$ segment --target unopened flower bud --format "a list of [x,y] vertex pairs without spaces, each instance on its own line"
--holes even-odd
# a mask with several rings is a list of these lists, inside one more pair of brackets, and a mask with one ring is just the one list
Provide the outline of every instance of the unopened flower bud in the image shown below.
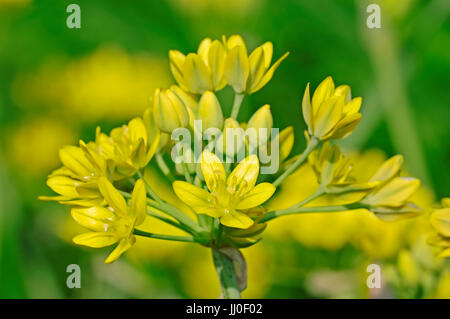
[[223,116],[222,109],[218,100],[214,93],[210,91],[206,91],[202,96],[199,102],[197,111],[198,117],[202,121],[203,129],[216,128],[221,129],[223,125]]
[[154,120],[156,124],[162,132],[170,133],[177,128],[186,127],[189,123],[189,114],[184,104],[180,99],[173,91],[169,90],[164,90],[156,89],[154,95],[153,108],[153,112]]

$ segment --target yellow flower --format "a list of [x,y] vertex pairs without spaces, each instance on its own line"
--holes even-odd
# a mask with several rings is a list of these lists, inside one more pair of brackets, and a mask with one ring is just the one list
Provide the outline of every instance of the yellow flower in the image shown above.
[[226,84],[224,76],[224,70],[226,51],[223,44],[217,40],[212,41],[210,38],[206,38],[199,45],[197,53],[190,53],[186,56],[182,53],[176,50],[169,50],[170,66],[173,76],[182,89],[192,93],[201,94],[208,90],[215,91],[222,89]]
[[59,153],[60,159],[64,166],[54,171],[48,176],[47,185],[54,191],[60,195],[52,197],[44,196],[38,198],[42,200],[54,200],[58,201],[62,204],[85,206],[90,206],[99,205],[103,202],[103,198],[98,189],[98,178],[108,176],[107,169],[107,165],[105,159],[82,141],[80,141],[80,147],[72,146],[67,146],[61,149]]
[[351,91],[349,85],[341,85],[336,88],[332,79],[330,76],[323,80],[315,91],[311,101],[310,97],[309,82],[305,90],[302,105],[304,119],[308,127],[308,133],[313,136],[321,140],[336,139],[340,139],[349,135],[355,128],[361,119],[361,114],[359,111],[362,100],[360,97],[351,99]]
[[153,123],[151,118],[150,109],[147,109],[144,114],[144,118],[135,118],[129,121],[128,125],[124,125],[113,129],[110,134],[110,137],[100,132],[100,127],[97,128],[96,139],[95,143],[89,143],[89,146],[93,147],[96,151],[107,160],[109,169],[112,173],[113,179],[116,180],[134,175],[138,170],[144,167],[149,163],[156,151],[159,144],[160,137],[160,133]]
[[189,113],[185,105],[181,99],[173,91],[169,89],[165,90],[156,89],[154,93],[153,106],[153,115],[154,121],[161,131],[168,133],[170,133],[177,128],[183,127],[187,127],[189,123]]
[[205,150],[202,155],[201,169],[209,192],[206,190],[182,181],[178,181],[174,182],[173,187],[175,192],[180,199],[190,206],[199,214],[204,214],[216,218],[220,218],[221,224],[230,227],[246,229],[253,225],[253,220],[246,214],[246,210],[260,205],[269,199],[275,191],[275,187],[269,183],[261,183],[255,186],[259,171],[259,161],[256,155],[251,155],[238,164],[227,179],[224,167],[217,156]]
[[118,259],[122,254],[134,244],[136,240],[133,231],[135,227],[143,223],[146,215],[146,194],[143,180],[138,180],[134,187],[129,205],[122,196],[106,178],[102,177],[98,183],[100,191],[104,198],[108,206],[107,207],[97,206],[87,208],[74,207],[71,211],[72,216],[80,225],[92,231],[78,235],[73,238],[73,242],[77,244],[95,248],[100,248],[112,245],[118,243],[116,247],[104,262],[111,263]]
[[[328,193],[335,194],[354,193],[351,195],[357,195],[356,193],[369,190],[376,183],[356,183],[349,178],[353,166],[348,158],[343,155],[337,145],[331,146],[330,142],[325,142],[320,150],[314,150],[308,158],[309,163],[316,174],[319,185]],[[360,200],[365,193],[364,192],[359,197]]]
[[241,94],[243,93],[250,94],[254,93],[266,85],[271,79],[275,71],[283,60],[288,56],[289,52],[286,53],[271,66],[271,62],[273,53],[273,46],[271,42],[267,42],[257,48],[248,56],[247,48],[241,36],[237,35],[233,35],[227,40],[224,36],[223,40],[226,46],[227,52],[225,67],[225,76],[228,84],[232,86],[235,92]]
[[430,221],[436,232],[434,236],[430,237],[428,241],[434,246],[439,247],[439,257],[450,257],[450,198],[442,198],[442,204],[443,208],[435,209],[431,215]]
[[408,217],[417,215],[421,211],[419,207],[407,201],[416,191],[420,185],[420,180],[410,177],[400,177],[399,174],[403,161],[402,155],[397,155],[384,162],[368,182],[373,182],[378,184],[375,188],[366,195],[361,201],[362,204],[367,205],[369,210],[373,212],[380,218],[386,220],[391,220],[400,217]]

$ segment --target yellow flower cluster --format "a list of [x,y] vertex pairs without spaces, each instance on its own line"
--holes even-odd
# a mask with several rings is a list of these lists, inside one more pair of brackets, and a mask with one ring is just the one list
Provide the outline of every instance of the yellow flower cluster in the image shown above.
[[[63,166],[49,175],[47,185],[60,196],[40,198],[54,200],[73,206],[72,217],[91,232],[76,236],[73,241],[78,244],[93,247],[102,247],[119,244],[105,262],[112,262],[135,243],[137,236],[184,242],[194,242],[212,248],[216,268],[246,266],[239,249],[258,243],[270,220],[286,215],[310,213],[347,212],[364,210],[372,212],[381,219],[389,220],[417,215],[422,210],[410,201],[420,184],[418,179],[399,175],[404,159],[399,155],[386,160],[369,178],[355,178],[352,161],[342,153],[335,141],[349,136],[361,120],[361,98],[352,98],[350,86],[345,85],[335,86],[331,77],[327,77],[316,89],[311,100],[308,83],[303,98],[302,109],[307,128],[305,132],[307,146],[304,152],[288,159],[294,143],[294,132],[291,126],[274,135],[270,134],[274,124],[269,104],[262,106],[246,122],[238,123],[237,118],[244,97],[260,90],[269,82],[287,53],[272,64],[273,47],[271,42],[266,42],[248,54],[247,46],[240,36],[234,35],[220,41],[207,38],[200,43],[197,53],[184,54],[173,50],[169,52],[170,68],[178,85],[155,89],[151,106],[142,115],[106,134],[97,129],[95,141],[61,148],[60,157]],[[226,278],[219,273],[224,297],[239,297],[242,286],[244,269],[237,269],[233,276]],[[297,189],[289,186],[291,178],[306,181],[303,172],[308,165],[314,174],[314,191],[305,198],[296,197]],[[146,217],[150,223],[156,220],[176,228],[190,236],[149,233],[140,228],[146,223]],[[214,92],[223,89],[228,84],[236,94],[230,117],[224,116],[220,101]],[[172,141],[181,127],[188,134],[193,133],[193,140],[183,141],[182,159],[173,157],[179,150]],[[157,194],[164,186],[147,173],[156,169],[171,183],[170,196],[161,197]],[[435,212],[434,224],[442,236],[447,236],[445,225],[446,212]],[[291,198],[289,204],[279,206],[272,204],[284,193]],[[214,129],[218,134],[214,139],[203,133],[203,129]],[[277,168],[269,173],[262,170],[273,166]],[[186,207],[173,203],[177,197]],[[279,188],[280,192],[267,204]]]

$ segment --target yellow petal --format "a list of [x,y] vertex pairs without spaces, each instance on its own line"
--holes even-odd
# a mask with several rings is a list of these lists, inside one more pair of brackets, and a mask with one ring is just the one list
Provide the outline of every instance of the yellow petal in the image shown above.
[[124,198],[116,188],[105,178],[101,177],[98,182],[100,192],[104,198],[108,205],[112,207],[117,215],[122,216],[127,214],[127,205]]
[[237,228],[246,229],[253,225],[254,221],[249,217],[245,214],[240,212],[234,211],[227,213],[220,218],[220,222],[224,225],[230,227]]
[[54,177],[49,177],[47,181],[47,185],[54,191],[59,194],[68,197],[78,197],[78,192],[77,194],[76,188],[80,183],[80,182],[71,178],[64,176],[52,176]]
[[341,85],[337,87],[336,87],[334,91],[334,95],[339,96],[344,96],[345,100],[344,98],[345,103],[349,103],[351,100],[351,88],[347,85]]
[[331,130],[335,128],[336,124],[341,120],[343,104],[343,97],[331,97],[323,102],[318,110],[314,113],[314,122],[313,135],[319,138],[319,139],[323,139]]
[[261,183],[257,185],[243,197],[240,200],[236,208],[242,210],[255,207],[260,205],[267,201],[274,193],[276,189],[272,184],[268,183]]
[[270,41],[267,42],[260,46],[263,49],[264,55],[265,68],[267,69],[270,66],[273,54],[273,45]]
[[313,95],[312,100],[312,107],[315,115],[322,103],[329,99],[333,94],[334,92],[335,86],[333,80],[331,76],[328,76],[327,78],[322,81],[316,89]]
[[328,135],[324,136],[324,139],[330,138],[333,139],[341,139],[346,137],[351,134],[356,127],[359,123],[362,117],[361,113],[353,113],[355,114],[348,115],[346,116],[338,122],[336,126]]
[[95,170],[92,164],[88,160],[85,155],[85,154],[81,148],[73,146],[66,146],[61,149],[59,153],[60,159],[64,166],[68,168],[78,176],[83,177],[90,177]]
[[146,215],[147,205],[146,191],[144,181],[140,178],[135,184],[132,194],[131,201],[131,212],[133,213],[136,218],[136,225],[140,225],[144,220]]
[[311,107],[310,91],[309,87],[310,83],[308,83],[306,88],[304,94],[302,102],[302,111],[304,120],[308,128],[310,134],[312,134],[313,128],[313,126],[312,126],[314,122],[312,118],[313,114],[312,105]]
[[107,258],[104,263],[111,263],[115,261],[127,250],[135,243],[135,238],[136,237],[132,236],[130,238],[122,239],[117,246],[111,253]]
[[289,54],[289,52],[286,52],[285,54],[274,63],[264,75],[258,84],[257,84],[251,89],[249,93],[253,93],[259,90],[267,84],[272,78],[274,74],[274,73],[281,63]]
[[202,58],[198,55],[191,53],[187,55],[185,62],[183,66],[183,72],[186,85],[189,89],[190,92],[197,93],[202,93],[207,90],[212,89],[211,76],[210,72]]
[[406,177],[397,177],[380,188],[369,194],[368,197],[363,200],[363,204],[364,203],[375,206],[380,205],[387,206],[391,206],[395,207],[403,205],[406,200],[415,192],[420,185],[420,181],[418,179]]
[[246,86],[251,90],[257,85],[262,78],[266,70],[265,62],[264,51],[262,47],[258,47],[251,53],[249,57],[249,61],[250,71]]
[[357,97],[357,98],[352,99],[349,103],[345,104],[343,111],[346,114],[353,114],[359,112],[362,103],[362,99],[361,97]]
[[148,140],[147,141],[148,136],[147,135],[147,131],[144,123],[142,119],[140,118],[135,118],[131,120],[130,120],[128,124],[128,129],[132,143],[136,143],[141,139],[143,140],[146,145]]
[[256,155],[252,154],[239,163],[229,176],[227,182],[228,188],[234,192],[238,192],[242,196],[251,190],[254,186],[258,177],[259,171],[259,161]]
[[450,237],[450,208],[445,208],[441,209],[435,209],[431,215],[430,221],[433,226],[442,236],[446,237]]
[[102,232],[106,232],[110,224],[117,219],[113,212],[106,208],[102,207],[91,207],[87,208],[71,208],[71,214],[74,220],[82,226],[89,229],[93,231]]
[[249,60],[246,51],[246,49],[242,46],[239,45],[232,48],[228,53],[226,58],[224,75],[229,85],[231,85],[236,93],[243,93],[246,89],[246,85],[250,70],[249,69]]
[[[257,145],[252,145],[254,148],[255,146],[265,144],[270,137],[270,131],[273,126],[273,118],[270,109],[270,105],[266,104],[258,109],[252,116],[249,120],[247,126],[247,130],[253,129],[256,131],[257,141],[250,140],[251,143],[256,141]],[[263,129],[263,132],[260,132],[260,129]],[[265,130],[265,135],[264,133]]]
[[183,70],[183,66],[186,58],[185,55],[180,52],[176,50],[170,50],[169,52],[170,68],[173,75],[178,84],[184,89],[187,89],[184,79]]
[[210,196],[209,192],[204,189],[183,181],[175,181],[173,184],[173,188],[175,193],[178,197],[181,200],[191,207],[195,207],[210,206],[209,198]]
[[282,161],[288,157],[293,147],[294,143],[294,130],[292,126],[289,126],[284,129],[278,134],[277,138],[279,141],[279,152],[280,160]]
[[96,248],[100,248],[112,245],[116,243],[117,242],[117,238],[111,234],[106,233],[102,232],[87,232],[89,233],[84,233],[76,236],[72,239],[75,244]]
[[210,49],[211,45],[212,42],[210,38],[204,38],[199,45],[197,52],[205,61],[206,63],[207,59],[207,56]]
[[247,49],[244,41],[240,35],[233,35],[226,41],[227,49],[230,50],[236,46],[240,46],[244,48],[244,51],[247,56]]
[[211,45],[208,52],[208,65],[211,71],[213,89],[218,90],[222,89],[226,84],[224,76],[226,53],[225,49],[222,44],[222,43],[215,39]]
[[389,180],[395,176],[398,175],[403,164],[403,156],[399,155],[396,155],[385,161],[380,167],[375,174],[371,177],[370,182],[384,182]]
[[208,151],[204,151],[202,154],[202,158],[201,169],[203,176],[208,188],[211,192],[215,191],[220,181],[226,181],[226,175],[224,167],[216,155]]

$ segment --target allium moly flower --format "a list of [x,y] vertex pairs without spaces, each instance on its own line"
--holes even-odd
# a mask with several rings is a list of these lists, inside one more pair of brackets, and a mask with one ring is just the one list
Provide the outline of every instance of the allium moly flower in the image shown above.
[[59,155],[63,167],[55,170],[48,176],[47,185],[60,196],[47,197],[49,196],[40,196],[39,199],[44,200],[55,200],[63,204],[85,206],[99,205],[103,202],[103,198],[98,189],[98,178],[108,176],[106,160],[93,149],[89,147],[82,141],[80,141],[80,147],[72,146],[65,146],[60,150]]
[[190,206],[199,214],[203,214],[220,219],[220,223],[229,227],[245,229],[253,225],[254,221],[250,218],[246,212],[250,209],[261,205],[271,197],[275,191],[275,187],[269,183],[261,183],[255,186],[259,171],[259,161],[256,155],[251,155],[239,163],[227,178],[224,166],[216,156],[205,150],[202,154],[201,170],[208,189],[207,190],[182,181],[177,181],[173,183],[173,187],[176,194],[180,199]]
[[308,133],[322,141],[332,139],[340,139],[350,135],[361,119],[361,114],[359,110],[361,106],[362,99],[359,97],[351,99],[351,88],[347,85],[341,85],[336,87],[330,76],[321,82],[314,92],[312,99],[310,97],[309,82],[305,90],[302,104],[303,116],[308,128]]
[[408,200],[420,186],[420,180],[410,177],[399,176],[400,171],[403,161],[402,155],[397,155],[384,162],[374,175],[373,175],[369,181],[378,185],[366,195],[360,202],[367,206],[369,210],[373,212],[380,218],[386,220],[392,220],[401,217],[409,217],[414,216],[421,212],[420,208],[408,201]]
[[76,222],[91,231],[75,236],[72,241],[77,244],[95,248],[100,248],[112,245],[118,243],[118,244],[104,262],[111,263],[118,259],[122,254],[134,244],[136,240],[133,234],[135,227],[143,223],[146,215],[146,195],[144,182],[140,179],[135,184],[129,205],[120,193],[106,178],[102,177],[98,183],[100,191],[106,202],[107,206],[79,207],[72,208],[71,213]]
[[160,133],[153,123],[151,118],[150,109],[146,109],[143,118],[138,117],[129,121],[128,125],[124,125],[120,127],[115,128],[110,132],[110,136],[100,132],[100,127],[97,128],[95,143],[90,143],[89,146],[93,148],[102,156],[107,159],[108,166],[109,170],[112,174],[114,180],[134,175],[140,169],[146,166],[152,158],[156,151],[160,140]]
[[169,50],[170,67],[173,75],[180,87],[184,90],[192,93],[201,94],[208,90],[213,91],[221,90],[226,84],[224,75],[224,71],[226,52],[224,44],[217,40],[212,41],[210,38],[206,38],[199,45],[197,53],[190,53],[186,56],[182,53],[176,50]]
[[431,215],[430,220],[431,223],[436,232],[436,234],[428,239],[429,243],[434,246],[439,247],[439,257],[450,257],[450,198],[443,198],[442,201],[442,208],[434,209]]
[[352,165],[350,159],[343,155],[337,145],[332,146],[329,142],[325,142],[320,150],[314,150],[307,159],[317,177],[318,184],[323,188],[325,192],[333,194],[339,194],[351,192],[358,192],[367,190],[374,186],[376,182],[362,183],[357,183],[348,178],[352,170]]
[[231,85],[236,93],[240,93],[252,94],[264,87],[272,78],[275,71],[284,59],[288,56],[289,52],[286,53],[271,66],[273,51],[273,43],[267,42],[258,47],[249,55],[244,41],[240,35],[232,35],[229,39],[223,38],[227,51],[225,66],[225,77],[229,85]]

